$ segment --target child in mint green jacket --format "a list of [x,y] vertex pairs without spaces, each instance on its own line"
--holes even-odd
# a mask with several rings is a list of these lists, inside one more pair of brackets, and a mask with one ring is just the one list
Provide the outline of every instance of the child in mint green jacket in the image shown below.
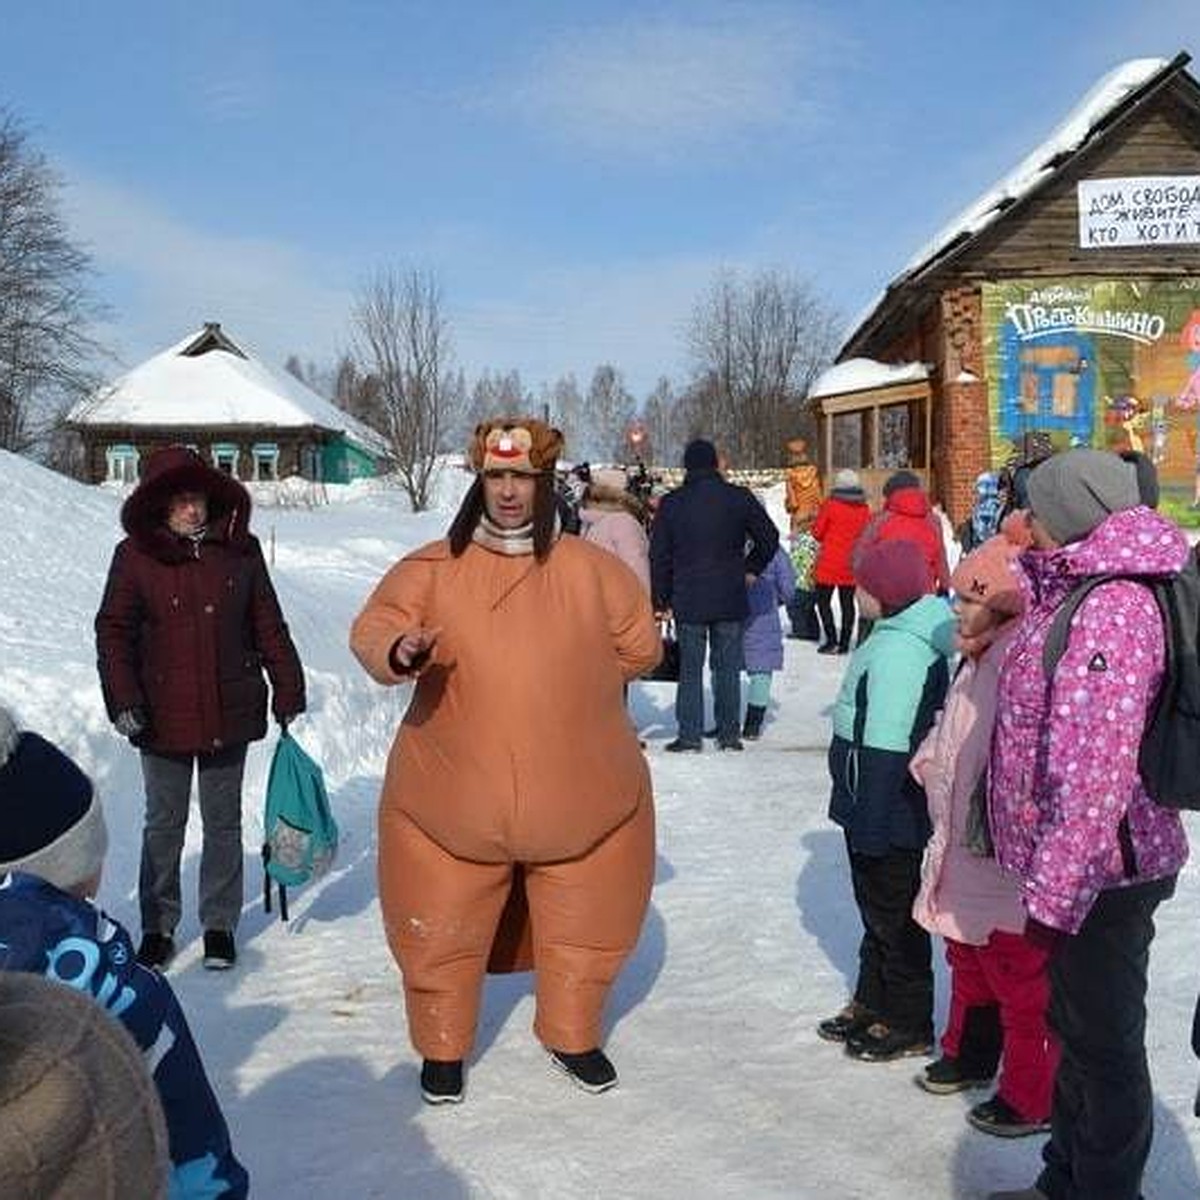
[[955,619],[945,599],[926,594],[927,568],[921,546],[904,540],[879,541],[865,551],[855,569],[860,598],[880,611],[870,637],[854,651],[835,704],[829,762],[832,784],[829,815],[845,832],[854,895],[863,923],[859,972],[852,1001],[840,1012],[817,1026],[822,1038],[844,1043],[848,1056],[874,1063],[929,1052],[932,1047],[933,977],[929,934],[912,919],[912,907],[919,888],[922,853],[931,829],[923,790],[907,769],[912,754],[927,733],[944,698],[949,681],[948,660],[954,648]]

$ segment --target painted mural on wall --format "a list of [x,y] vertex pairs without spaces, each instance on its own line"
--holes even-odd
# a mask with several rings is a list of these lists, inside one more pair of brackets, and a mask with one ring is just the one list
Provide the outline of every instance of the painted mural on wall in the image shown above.
[[1163,484],[1190,487],[1200,499],[1200,278],[1157,280],[1067,278],[1058,280],[1014,281],[983,285],[982,293],[993,467],[1004,465],[1023,433],[1046,430],[1058,446],[1075,445],[1141,450],[1157,463]]

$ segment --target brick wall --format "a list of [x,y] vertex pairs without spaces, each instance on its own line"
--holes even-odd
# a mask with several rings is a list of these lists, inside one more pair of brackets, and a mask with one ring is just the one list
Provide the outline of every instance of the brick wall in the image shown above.
[[961,286],[943,291],[938,308],[940,316],[941,369],[938,373],[942,463],[937,474],[942,483],[941,502],[956,526],[969,514],[973,500],[973,486],[976,476],[990,466],[990,437],[983,341],[982,304],[979,289],[973,286]]

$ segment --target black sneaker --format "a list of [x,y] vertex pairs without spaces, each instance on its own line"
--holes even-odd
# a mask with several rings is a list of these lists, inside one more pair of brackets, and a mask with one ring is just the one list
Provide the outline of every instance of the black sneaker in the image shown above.
[[933,1050],[931,1033],[892,1027],[882,1022],[878,1022],[846,1040],[845,1054],[858,1061],[873,1063],[886,1063],[905,1057],[927,1055]]
[[611,1062],[601,1050],[597,1049],[575,1054],[551,1049],[549,1053],[553,1064],[570,1077],[577,1086],[590,1093],[600,1093],[615,1087],[618,1081],[617,1074]]
[[924,1073],[916,1078],[916,1083],[925,1090],[933,1094],[946,1095],[986,1086],[991,1082],[992,1074],[965,1068],[959,1059],[948,1056],[943,1056],[926,1067]]
[[228,970],[235,965],[237,957],[233,935],[229,931],[209,930],[204,933],[204,949],[203,966],[210,970]]
[[875,1014],[857,1001],[851,1001],[834,1016],[821,1021],[816,1028],[818,1035],[824,1040],[843,1043],[850,1037],[860,1033],[876,1020]]
[[1010,1105],[998,1095],[968,1110],[967,1120],[974,1128],[992,1135],[1007,1138],[1016,1138],[1046,1133],[1050,1130],[1050,1120],[1029,1120],[1023,1117]]
[[464,1096],[463,1060],[439,1061],[426,1059],[423,1063],[420,1079],[421,1092],[425,1102],[432,1105],[461,1103]]
[[165,970],[175,955],[175,946],[171,935],[151,932],[144,934],[136,955],[136,961],[145,967],[161,971]]
[[687,741],[681,738],[677,738],[665,745],[664,749],[668,752],[676,753],[681,752],[701,752],[703,743]]

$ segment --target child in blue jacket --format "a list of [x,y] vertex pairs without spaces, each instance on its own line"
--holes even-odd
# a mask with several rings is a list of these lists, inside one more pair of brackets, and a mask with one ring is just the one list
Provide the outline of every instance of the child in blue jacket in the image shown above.
[[772,674],[783,667],[783,637],[778,608],[792,601],[796,591],[796,576],[791,560],[784,548],[780,547],[764,571],[748,587],[749,614],[743,623],[743,666],[749,678],[746,710],[742,732],[743,739],[754,740],[760,738],[771,695]]
[[925,793],[908,771],[910,758],[932,724],[949,685],[948,658],[954,647],[955,619],[946,600],[926,593],[928,570],[922,547],[906,540],[881,540],[868,547],[855,567],[864,613],[873,600],[880,611],[869,638],[853,652],[835,704],[829,762],[832,786],[829,814],[845,834],[854,896],[863,924],[858,976],[852,1000],[841,1012],[817,1025],[821,1038],[845,1043],[846,1054],[863,1062],[883,1062],[932,1049],[933,980],[930,936],[911,916],[919,885],[923,850],[931,831]]
[[86,899],[97,891],[108,841],[102,811],[89,779],[73,761],[36,733],[19,731],[11,714],[0,706],[0,914],[0,969],[32,972],[88,995],[123,1024],[144,1053],[161,1101],[167,1126],[171,1167],[169,1194],[173,1200],[245,1200],[249,1176],[232,1151],[228,1129],[182,1010],[168,981],[159,973],[137,964],[129,933]]

